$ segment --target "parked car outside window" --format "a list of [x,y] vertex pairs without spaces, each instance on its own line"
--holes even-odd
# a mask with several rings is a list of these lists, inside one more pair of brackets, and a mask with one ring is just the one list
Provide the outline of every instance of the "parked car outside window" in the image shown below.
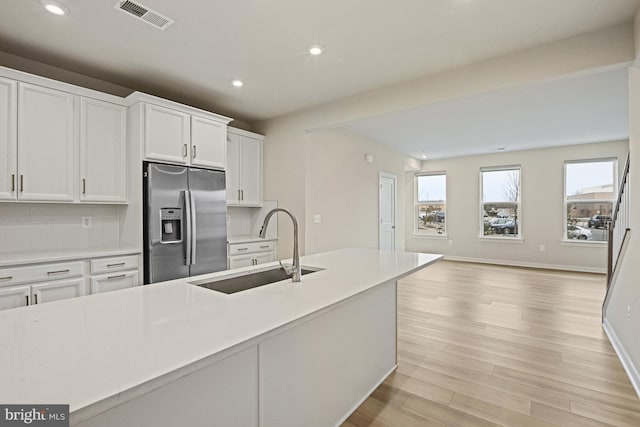
[[609,223],[611,222],[611,218],[610,216],[600,215],[593,215],[588,221],[588,227],[591,228],[603,228],[608,227]]
[[490,229],[494,231],[497,234],[517,234],[518,226],[517,221],[510,219],[506,219],[498,219],[490,224]]
[[568,225],[567,230],[567,234],[569,239],[589,240],[593,240],[592,232],[589,230],[579,226],[575,225]]

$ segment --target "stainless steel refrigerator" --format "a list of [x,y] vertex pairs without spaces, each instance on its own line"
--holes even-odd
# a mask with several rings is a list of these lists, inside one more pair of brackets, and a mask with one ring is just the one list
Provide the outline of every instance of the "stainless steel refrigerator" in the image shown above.
[[220,171],[144,162],[144,247],[144,283],[147,284],[224,270],[227,268],[227,243],[225,173]]

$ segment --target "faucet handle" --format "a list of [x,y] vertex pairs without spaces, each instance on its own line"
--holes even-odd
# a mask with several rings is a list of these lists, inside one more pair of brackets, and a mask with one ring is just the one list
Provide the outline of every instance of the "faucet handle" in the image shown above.
[[285,272],[288,275],[293,274],[294,270],[294,267],[292,266],[289,267],[283,264],[282,261],[279,261],[279,263],[281,267]]

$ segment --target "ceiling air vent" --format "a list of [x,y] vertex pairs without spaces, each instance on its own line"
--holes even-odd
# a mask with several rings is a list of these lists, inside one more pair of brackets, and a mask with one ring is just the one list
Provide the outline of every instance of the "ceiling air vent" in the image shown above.
[[115,8],[121,11],[131,15],[161,30],[164,30],[174,23],[175,21],[139,3],[128,0],[121,0],[116,3]]

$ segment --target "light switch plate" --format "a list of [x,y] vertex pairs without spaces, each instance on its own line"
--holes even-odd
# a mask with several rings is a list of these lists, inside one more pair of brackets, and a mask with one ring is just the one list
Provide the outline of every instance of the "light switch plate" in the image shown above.
[[82,217],[82,228],[91,228],[92,224],[92,217]]

